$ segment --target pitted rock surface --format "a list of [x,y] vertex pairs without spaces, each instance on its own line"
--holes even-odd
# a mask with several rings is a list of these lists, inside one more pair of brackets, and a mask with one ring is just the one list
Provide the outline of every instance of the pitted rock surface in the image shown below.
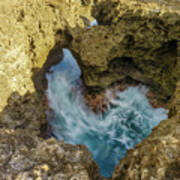
[[[180,39],[180,12],[178,8],[173,9],[168,5],[158,5],[158,3],[146,1],[145,2],[132,0],[132,1],[119,0],[117,1],[97,1],[97,4],[94,9],[94,16],[97,18],[100,25],[92,28],[87,31],[83,30],[80,34],[75,34],[72,44],[72,49],[79,60],[79,63],[83,72],[83,78],[87,86],[104,88],[116,81],[120,81],[128,77],[151,86],[159,95],[162,98],[169,98],[173,93],[176,87],[176,83],[180,78],[180,49],[179,45]],[[180,6],[179,0],[176,7]]]
[[122,160],[119,163],[116,167],[112,177],[113,180],[148,180],[154,179],[159,180],[167,180],[171,179],[176,180],[180,179],[180,170],[179,172],[180,166],[180,129],[180,82],[178,82],[175,94],[174,95],[173,102],[169,111],[173,110],[172,117],[167,120],[161,122],[158,127],[154,128],[150,136],[145,139],[141,144],[137,145],[135,149],[128,152],[126,157]]
[[[61,0],[63,1],[55,0],[30,0],[26,1],[22,0],[6,0],[0,2],[0,56],[1,60],[0,67],[0,95],[1,99],[0,106],[0,111],[4,108],[11,93],[17,91],[21,96],[28,92],[32,93],[35,92],[32,76],[34,75],[34,69],[41,69],[46,60],[50,50],[55,46],[57,39],[61,47],[69,41],[64,37],[63,32],[66,31],[67,27],[73,28],[77,27],[85,27],[83,17],[91,19],[90,13],[91,11],[89,3],[85,5],[79,0],[73,1]],[[53,60],[49,64],[53,64]]]
[[94,180],[98,179],[98,168],[92,159],[92,157],[85,146],[79,145],[75,146],[71,145],[68,145],[63,142],[58,142],[54,139],[50,139],[45,141],[32,135],[29,131],[18,130],[0,129],[0,175],[1,179],[16,180],[30,180],[39,179],[46,180],[44,179],[55,180],[61,180],[59,179],[68,180],[76,180],[74,179],[83,180],[88,180],[92,179]]
[[[48,103],[41,98],[45,95],[39,90],[44,80],[39,74],[46,73],[49,67],[59,61],[62,56],[61,47],[69,47],[77,59],[83,72],[83,78],[86,85],[92,87],[99,87],[103,88],[114,82],[128,77],[149,85],[163,98],[171,97],[169,119],[162,122],[155,128],[150,136],[132,150],[128,152],[126,157],[119,162],[112,176],[112,180],[175,180],[180,179],[179,171],[180,167],[180,97],[180,29],[179,0],[162,0],[160,4],[153,0],[97,0],[93,2],[89,0],[8,0],[2,0],[0,4],[0,96],[0,179],[5,180],[47,180],[76,180],[92,180],[101,179],[98,168],[92,159],[91,155],[85,147],[80,145],[76,146],[68,145],[63,142],[58,142],[53,139],[41,139],[41,130],[47,123],[45,113]],[[100,25],[92,28],[86,28],[92,19],[91,12],[97,19]]]

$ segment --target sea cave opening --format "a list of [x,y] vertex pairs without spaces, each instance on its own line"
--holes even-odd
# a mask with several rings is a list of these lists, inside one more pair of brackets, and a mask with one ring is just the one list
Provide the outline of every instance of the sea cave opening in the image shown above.
[[116,91],[116,99],[111,92],[107,89],[106,96],[109,102],[110,102],[105,112],[100,114],[95,113],[86,105],[84,97],[82,94],[81,88],[83,83],[81,80],[81,71],[76,61],[68,49],[63,49],[64,56],[62,60],[58,65],[51,67],[50,72],[46,76],[48,80],[48,85],[47,94],[50,106],[53,112],[53,118],[49,119],[49,126],[51,127],[53,135],[58,139],[74,145],[78,144],[82,144],[87,146],[93,157],[100,169],[100,174],[105,177],[110,177],[115,167],[121,159],[125,156],[128,149],[133,149],[136,144],[138,144],[151,133],[153,127],[157,126],[161,121],[167,119],[168,110],[161,108],[153,108],[150,104],[146,96],[147,88],[144,86],[128,87],[125,91]]

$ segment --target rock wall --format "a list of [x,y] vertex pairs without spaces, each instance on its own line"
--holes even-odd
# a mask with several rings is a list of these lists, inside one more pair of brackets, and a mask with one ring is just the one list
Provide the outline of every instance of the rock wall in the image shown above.
[[120,162],[116,167],[112,177],[113,180],[149,180],[154,179],[159,180],[180,179],[180,170],[179,172],[180,166],[180,129],[180,82],[178,82],[176,90],[173,99],[170,110],[170,118],[160,123],[158,127],[154,128],[150,136],[144,140],[141,144],[137,145],[135,149],[128,152],[126,157],[122,160]]
[[[5,107],[8,98],[12,92],[18,92],[21,96],[28,92],[28,91],[32,93],[36,91],[31,77],[42,67],[45,62],[50,51],[56,46],[57,42],[62,46],[66,43],[67,38],[65,39],[63,32],[65,32],[68,27],[75,28],[76,26],[85,27],[83,17],[90,18],[91,9],[90,6],[82,4],[81,0],[75,0],[77,1],[69,0],[30,0],[26,1],[22,0],[6,0],[0,2],[0,56],[1,60],[0,67],[0,95],[1,99],[0,104],[0,112]],[[50,62],[52,65],[54,62]],[[59,52],[60,54],[60,47]]]
[[92,159],[92,157],[88,151],[87,148],[81,145],[77,146],[69,145],[63,143],[65,142],[57,142],[56,140],[52,139],[45,141],[37,137],[31,135],[31,133],[27,131],[19,130],[0,129],[0,178],[4,180],[43,180],[47,179],[54,180],[89,180],[93,179],[94,180],[99,179],[98,172],[98,168]]
[[[149,85],[164,98],[172,96],[169,116],[168,120],[164,121],[155,129],[151,135],[133,150],[129,151],[126,156],[117,166],[111,179],[116,180],[156,179],[163,180],[180,178],[179,170],[180,166],[179,152],[180,146],[180,105],[180,74],[180,28],[179,1],[175,0],[171,1],[164,0],[160,7],[155,1],[131,0],[97,0],[93,2],[89,0],[5,0],[0,2],[0,95],[0,179],[69,179],[73,180],[78,179],[89,180],[103,179],[98,175],[99,171],[90,154],[84,146],[74,146],[51,140],[40,139],[47,122],[45,112],[47,108],[47,102],[43,95],[46,85],[44,75],[52,64],[59,62],[62,56],[61,47],[69,47],[77,58],[83,73],[83,78],[86,85],[90,87],[99,87],[103,88],[118,80],[122,80],[128,77]],[[86,27],[92,19],[91,12],[101,25],[90,29]]]
[[104,88],[118,80],[122,80],[128,77],[151,86],[162,98],[170,97],[173,93],[177,82],[180,78],[180,61],[179,59],[180,25],[179,1],[173,9],[169,4],[160,6],[156,3],[149,2],[131,1],[120,0],[118,1],[97,1],[97,3],[93,10],[94,14],[93,15],[97,18],[100,25],[97,27],[92,28],[87,31],[82,30],[82,34],[74,35],[72,46],[72,50],[77,54],[83,73],[84,80],[87,86],[92,87],[100,87]]
[[59,142],[54,139],[50,140],[41,139],[40,136],[44,138],[46,129],[47,120],[45,112],[48,108],[48,103],[44,96],[44,91],[47,86],[45,78],[45,74],[51,65],[58,63],[62,57],[62,47],[66,47],[72,37],[66,31],[72,28],[85,28],[87,25],[84,19],[91,21],[91,7],[89,2],[82,2],[80,0],[6,0],[0,2],[0,95],[0,179],[4,180],[51,179],[57,180],[62,179],[66,180],[83,179],[81,180],[99,179],[99,170],[87,149],[83,146],[77,146],[67,145],[63,142]]
[[44,91],[47,86],[45,75],[51,65],[58,63],[62,57],[62,47],[67,46],[67,45],[71,39],[71,35],[67,35],[67,30],[73,28],[83,28],[87,26],[85,23],[83,18],[92,20],[91,13],[91,8],[90,3],[83,3],[79,0],[74,1],[60,0],[31,0],[27,1],[21,0],[6,0],[0,3],[0,57],[1,61],[0,66],[0,95],[1,99],[0,104],[0,126],[3,127],[16,129],[19,128],[29,128],[37,134],[41,134],[40,130],[47,122],[45,112],[47,104],[46,100],[44,98]]

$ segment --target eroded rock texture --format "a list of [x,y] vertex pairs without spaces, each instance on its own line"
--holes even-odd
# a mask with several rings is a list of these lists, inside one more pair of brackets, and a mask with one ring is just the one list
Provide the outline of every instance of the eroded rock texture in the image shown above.
[[45,137],[44,134],[47,122],[45,111],[48,109],[47,105],[47,101],[44,97],[44,92],[46,85],[44,75],[52,64],[56,64],[61,60],[62,54],[61,48],[67,45],[71,39],[71,36],[67,34],[67,29],[76,28],[83,28],[87,26],[84,19],[91,19],[90,14],[91,8],[89,2],[83,2],[79,0],[27,0],[6,0],[0,2],[0,94],[0,180],[43,180],[48,179],[61,180],[59,179],[68,180],[83,179],[81,180],[97,179],[98,173],[98,168],[92,159],[91,155],[84,146],[76,146],[66,145],[62,142],[58,142],[55,140],[48,140],[40,139],[39,136]]
[[72,44],[72,48],[78,56],[86,85],[92,87],[105,87],[118,80],[122,80],[128,77],[149,85],[158,93],[163,97],[168,97],[172,95],[174,91],[177,82],[180,78],[180,61],[178,58],[179,54],[180,28],[180,15],[178,7],[180,6],[178,1],[175,9],[168,4],[159,6],[157,3],[147,2],[118,0],[119,1],[97,1],[93,11],[95,16],[100,24],[98,27],[91,28],[87,31],[83,31],[75,37]]
[[40,99],[37,93],[27,93],[23,96],[20,96],[19,93],[14,92],[8,100],[8,104],[0,114],[0,126],[1,128],[20,129],[25,129],[31,132],[31,134],[42,136],[43,126],[45,129],[45,127],[47,123],[46,119],[45,110],[47,109],[45,105],[44,107],[44,102],[40,101]]
[[[69,47],[77,58],[83,73],[83,78],[86,85],[92,87],[99,87],[103,88],[118,80],[123,80],[127,77],[149,85],[158,93],[160,98],[166,98],[172,96],[169,116],[168,120],[164,121],[155,129],[151,135],[133,150],[128,152],[127,156],[118,164],[112,178],[114,180],[152,180],[156,179],[161,180],[180,179],[179,171],[180,167],[180,97],[180,53],[180,21],[179,8],[180,4],[178,0],[161,0],[160,5],[154,0],[97,0],[93,2],[89,0],[4,0],[0,2],[0,112],[0,179],[4,180],[51,179],[92,180],[101,179],[98,175],[98,169],[90,154],[84,146],[74,146],[51,140],[40,139],[41,133],[47,122],[45,112],[48,107],[43,95],[46,85],[44,75],[52,64],[56,64],[62,57],[61,47]],[[92,19],[91,10],[94,17],[98,19],[100,26],[87,28]],[[177,83],[175,94],[174,91]]]
[[47,180],[89,180],[93,179],[94,180],[98,179],[98,169],[86,147],[82,146],[83,145],[76,146],[64,144],[64,142],[57,142],[56,140],[52,139],[45,141],[37,137],[31,135],[31,133],[27,131],[19,130],[14,131],[7,129],[0,129],[0,178],[3,180]]
[[40,135],[40,129],[44,127],[47,122],[46,121],[45,112],[47,103],[44,99],[44,91],[47,86],[45,76],[44,76],[50,66],[59,62],[62,57],[62,47],[67,46],[67,45],[71,39],[70,35],[67,35],[67,29],[79,27],[83,28],[87,26],[82,18],[91,19],[91,8],[90,3],[83,3],[79,0],[74,1],[46,0],[39,0],[41,1],[34,0],[26,1],[22,0],[18,1],[5,0],[0,2],[0,57],[1,61],[0,66],[0,99],[1,97],[0,106],[0,126],[13,129],[30,129],[36,134]]
[[[68,42],[68,38],[65,38],[64,33],[68,27],[85,27],[83,17],[90,18],[91,9],[87,4],[85,5],[79,0],[74,1],[62,0],[27,0],[29,1],[21,0],[6,0],[0,2],[0,56],[1,60],[0,67],[0,95],[1,99],[0,104],[0,110],[2,110],[7,103],[7,100],[11,93],[17,91],[21,96],[28,92],[35,92],[32,76],[43,66],[50,51],[54,47],[57,49],[56,45],[58,40],[60,46],[62,46]],[[60,61],[60,58],[57,60],[52,58],[50,64],[57,63],[56,61]],[[60,47],[59,49],[59,55],[60,53]]]
[[159,180],[176,180],[180,179],[180,82],[178,82],[176,90],[171,107],[170,118],[160,123],[158,127],[154,129],[150,136],[146,139],[139,145],[137,145],[135,149],[128,152],[127,155],[116,167],[112,177],[113,180],[152,180],[150,179]]

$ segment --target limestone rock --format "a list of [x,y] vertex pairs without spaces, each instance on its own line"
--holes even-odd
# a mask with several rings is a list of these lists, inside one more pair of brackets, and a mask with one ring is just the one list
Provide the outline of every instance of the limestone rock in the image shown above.
[[45,62],[50,50],[56,45],[56,36],[60,36],[58,40],[61,46],[66,43],[63,33],[68,27],[75,28],[76,26],[85,27],[82,17],[91,18],[90,15],[91,9],[89,4],[84,5],[80,0],[73,1],[73,0],[36,0],[5,0],[0,2],[0,56],[1,60],[0,67],[0,95],[1,99],[0,104],[0,112],[5,107],[8,98],[12,92],[18,92],[21,96],[28,92],[35,92],[32,76],[34,75],[34,69],[42,68],[42,67]]
[[[45,113],[47,101],[42,101],[43,92],[41,86],[44,80],[41,75],[47,72],[48,68],[59,61],[62,56],[61,47],[70,47],[73,53],[77,58],[83,73],[83,79],[87,86],[96,87],[105,87],[118,80],[122,80],[128,77],[151,86],[164,97],[172,96],[169,119],[162,122],[153,130],[152,134],[134,149],[128,152],[126,157],[119,162],[111,179],[116,180],[156,179],[161,180],[180,179],[179,171],[180,167],[180,121],[180,33],[179,0],[164,0],[160,5],[152,0],[97,0],[93,2],[88,0],[4,0],[0,2],[0,86],[0,179],[16,180],[51,179],[76,180],[74,179],[92,180],[101,179],[98,168],[87,149],[82,145],[73,146],[52,139],[46,140],[40,138],[41,130],[47,123]],[[99,26],[88,29],[87,24],[92,19],[91,12],[98,20]],[[175,87],[176,91],[172,97]]]
[[99,24],[108,25],[114,23],[116,23],[123,18],[130,16],[132,14],[136,15],[132,16],[135,18],[134,20],[136,20],[138,13],[141,17],[145,16],[146,18],[147,14],[150,17],[156,17],[160,16],[165,13],[169,14],[174,13],[178,13],[179,15],[180,3],[179,5],[179,0],[159,0],[161,1],[153,0],[127,0],[129,1],[123,0],[109,0],[111,1],[103,0],[95,0],[95,5],[93,9],[93,16],[97,19]]
[[0,127],[6,128],[9,129],[25,129],[31,132],[31,134],[35,134],[41,136],[43,136],[43,131],[45,131],[46,125],[47,123],[45,111],[48,110],[47,104],[40,99],[39,98],[37,93],[27,93],[23,96],[21,96],[16,92],[14,92],[8,100],[8,104],[0,114]]
[[55,180],[74,180],[76,179],[89,180],[93,179],[94,180],[98,179],[98,169],[92,158],[91,154],[90,154],[85,146],[79,145],[75,146],[71,145],[68,145],[63,142],[58,142],[54,139],[50,139],[45,141],[32,135],[29,131],[18,130],[0,129],[0,175],[1,179],[16,180],[30,180],[39,179],[46,180],[44,179]]
[[120,162],[116,167],[111,180],[148,180],[152,179],[161,180],[176,179],[180,179],[180,170],[179,172],[180,166],[180,129],[180,82],[178,82],[171,109],[173,112],[171,116],[168,120],[162,121],[157,127],[153,129],[153,131],[150,136],[145,139],[141,144],[137,145],[135,149],[128,151],[127,156],[122,160]]
[[[80,65],[83,72],[83,78],[87,86],[92,87],[100,87],[104,88],[118,80],[122,80],[128,77],[151,86],[157,92],[164,98],[170,97],[173,93],[177,82],[180,78],[179,44],[180,38],[180,14],[179,9],[174,9],[167,5],[160,6],[156,3],[149,2],[117,0],[119,1],[99,1],[94,11],[100,25],[87,30],[82,30],[81,34],[75,34],[72,44],[72,49],[77,56]],[[180,6],[178,2],[176,6]]]

